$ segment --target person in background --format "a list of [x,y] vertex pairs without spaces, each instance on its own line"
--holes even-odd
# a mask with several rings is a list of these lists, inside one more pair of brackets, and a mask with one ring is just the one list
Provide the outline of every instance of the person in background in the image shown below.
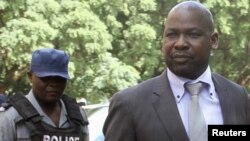
[[4,94],[2,93],[0,93],[0,105],[1,107],[2,103],[6,102],[8,97]]
[[28,77],[31,84],[31,89],[26,96],[17,93],[9,97],[10,108],[6,107],[5,111],[0,113],[0,141],[50,141],[54,140],[71,141],[88,141],[89,139],[87,114],[79,107],[75,99],[64,94],[65,89],[69,78],[68,69],[69,56],[64,51],[51,48],[45,48],[36,50],[32,53],[32,57]]
[[[162,51],[167,68],[163,72],[161,75],[152,78],[132,87],[123,90],[113,95],[110,101],[109,112],[103,127],[103,131],[106,141],[194,141],[190,138],[192,130],[189,129],[189,118],[189,113],[188,108],[191,101],[191,91],[187,90],[188,85],[199,83],[201,87],[201,91],[199,95],[199,105],[205,120],[205,128],[211,124],[216,124],[220,125],[227,124],[247,124],[248,104],[247,99],[247,92],[245,88],[226,78],[216,73],[212,72],[209,63],[210,54],[212,49],[218,48],[218,34],[214,29],[213,17],[210,11],[202,4],[195,1],[185,1],[178,4],[171,9],[166,19],[163,37]],[[205,129],[203,133],[207,133],[207,129]],[[198,141],[205,141],[206,139]]]
[[5,92],[6,88],[4,84],[0,83],[0,105],[1,107],[2,103],[6,102],[8,98],[6,94],[5,96]]

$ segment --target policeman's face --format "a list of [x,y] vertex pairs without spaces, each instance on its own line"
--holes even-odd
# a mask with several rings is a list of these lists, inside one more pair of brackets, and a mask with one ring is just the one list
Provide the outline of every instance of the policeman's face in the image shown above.
[[39,102],[48,103],[54,103],[59,101],[62,95],[67,83],[67,79],[57,76],[41,77],[37,77],[34,73],[30,73],[28,74],[30,82],[32,83],[32,87],[34,94],[36,98]]
[[208,65],[210,53],[211,48],[217,48],[217,33],[214,33],[211,28],[211,22],[206,15],[202,14],[199,10],[195,9],[183,8],[179,8],[170,13],[165,24],[164,35],[162,50],[164,57],[166,63],[169,69],[174,73],[179,76],[187,78],[194,79],[204,72]]

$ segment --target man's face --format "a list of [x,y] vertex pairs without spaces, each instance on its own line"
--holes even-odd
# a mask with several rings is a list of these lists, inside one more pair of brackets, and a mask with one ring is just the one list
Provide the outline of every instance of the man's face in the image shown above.
[[67,83],[67,79],[57,76],[42,77],[38,77],[33,73],[29,73],[29,77],[31,84],[32,82],[32,87],[34,94],[36,98],[39,102],[51,104],[55,103],[59,101],[62,95]]
[[210,53],[211,48],[217,47],[217,33],[213,33],[208,18],[204,14],[200,13],[197,9],[179,8],[169,14],[165,26],[163,43],[162,50],[164,57],[166,63],[169,69],[174,73],[179,76],[192,79],[196,78],[204,72],[208,65]]

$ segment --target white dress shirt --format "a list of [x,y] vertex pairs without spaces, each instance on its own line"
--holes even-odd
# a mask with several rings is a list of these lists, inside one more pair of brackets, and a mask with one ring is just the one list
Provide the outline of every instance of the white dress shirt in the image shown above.
[[214,84],[212,80],[210,67],[208,65],[208,67],[204,73],[196,79],[192,80],[180,77],[176,75],[168,69],[167,70],[168,79],[171,80],[170,83],[171,88],[175,97],[178,109],[187,133],[189,133],[188,130],[188,107],[190,100],[191,102],[191,97],[189,93],[185,90],[184,85],[186,82],[193,83],[199,82],[199,81],[204,83],[201,93],[199,97],[199,103],[200,105],[206,121],[207,125],[216,124],[223,124],[223,120],[220,103],[218,97],[218,96],[215,90]]

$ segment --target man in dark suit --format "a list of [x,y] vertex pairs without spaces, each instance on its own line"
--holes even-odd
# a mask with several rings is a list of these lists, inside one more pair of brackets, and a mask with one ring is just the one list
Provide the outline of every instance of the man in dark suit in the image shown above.
[[160,75],[156,77],[143,82],[135,86],[128,88],[117,93],[111,98],[109,112],[103,128],[103,132],[105,136],[105,141],[189,141],[190,134],[188,113],[188,106],[191,100],[191,96],[185,88],[187,83],[191,83],[202,82],[201,94],[199,96],[199,104],[205,119],[205,125],[214,124],[247,124],[247,110],[248,105],[247,98],[247,92],[245,88],[231,81],[216,73],[212,73],[209,64],[210,51],[217,48],[218,44],[218,34],[214,30],[214,26],[212,14],[205,6],[198,2],[192,1],[186,1],[176,5],[169,13],[166,20],[163,38],[162,50],[167,67],[165,71]]

